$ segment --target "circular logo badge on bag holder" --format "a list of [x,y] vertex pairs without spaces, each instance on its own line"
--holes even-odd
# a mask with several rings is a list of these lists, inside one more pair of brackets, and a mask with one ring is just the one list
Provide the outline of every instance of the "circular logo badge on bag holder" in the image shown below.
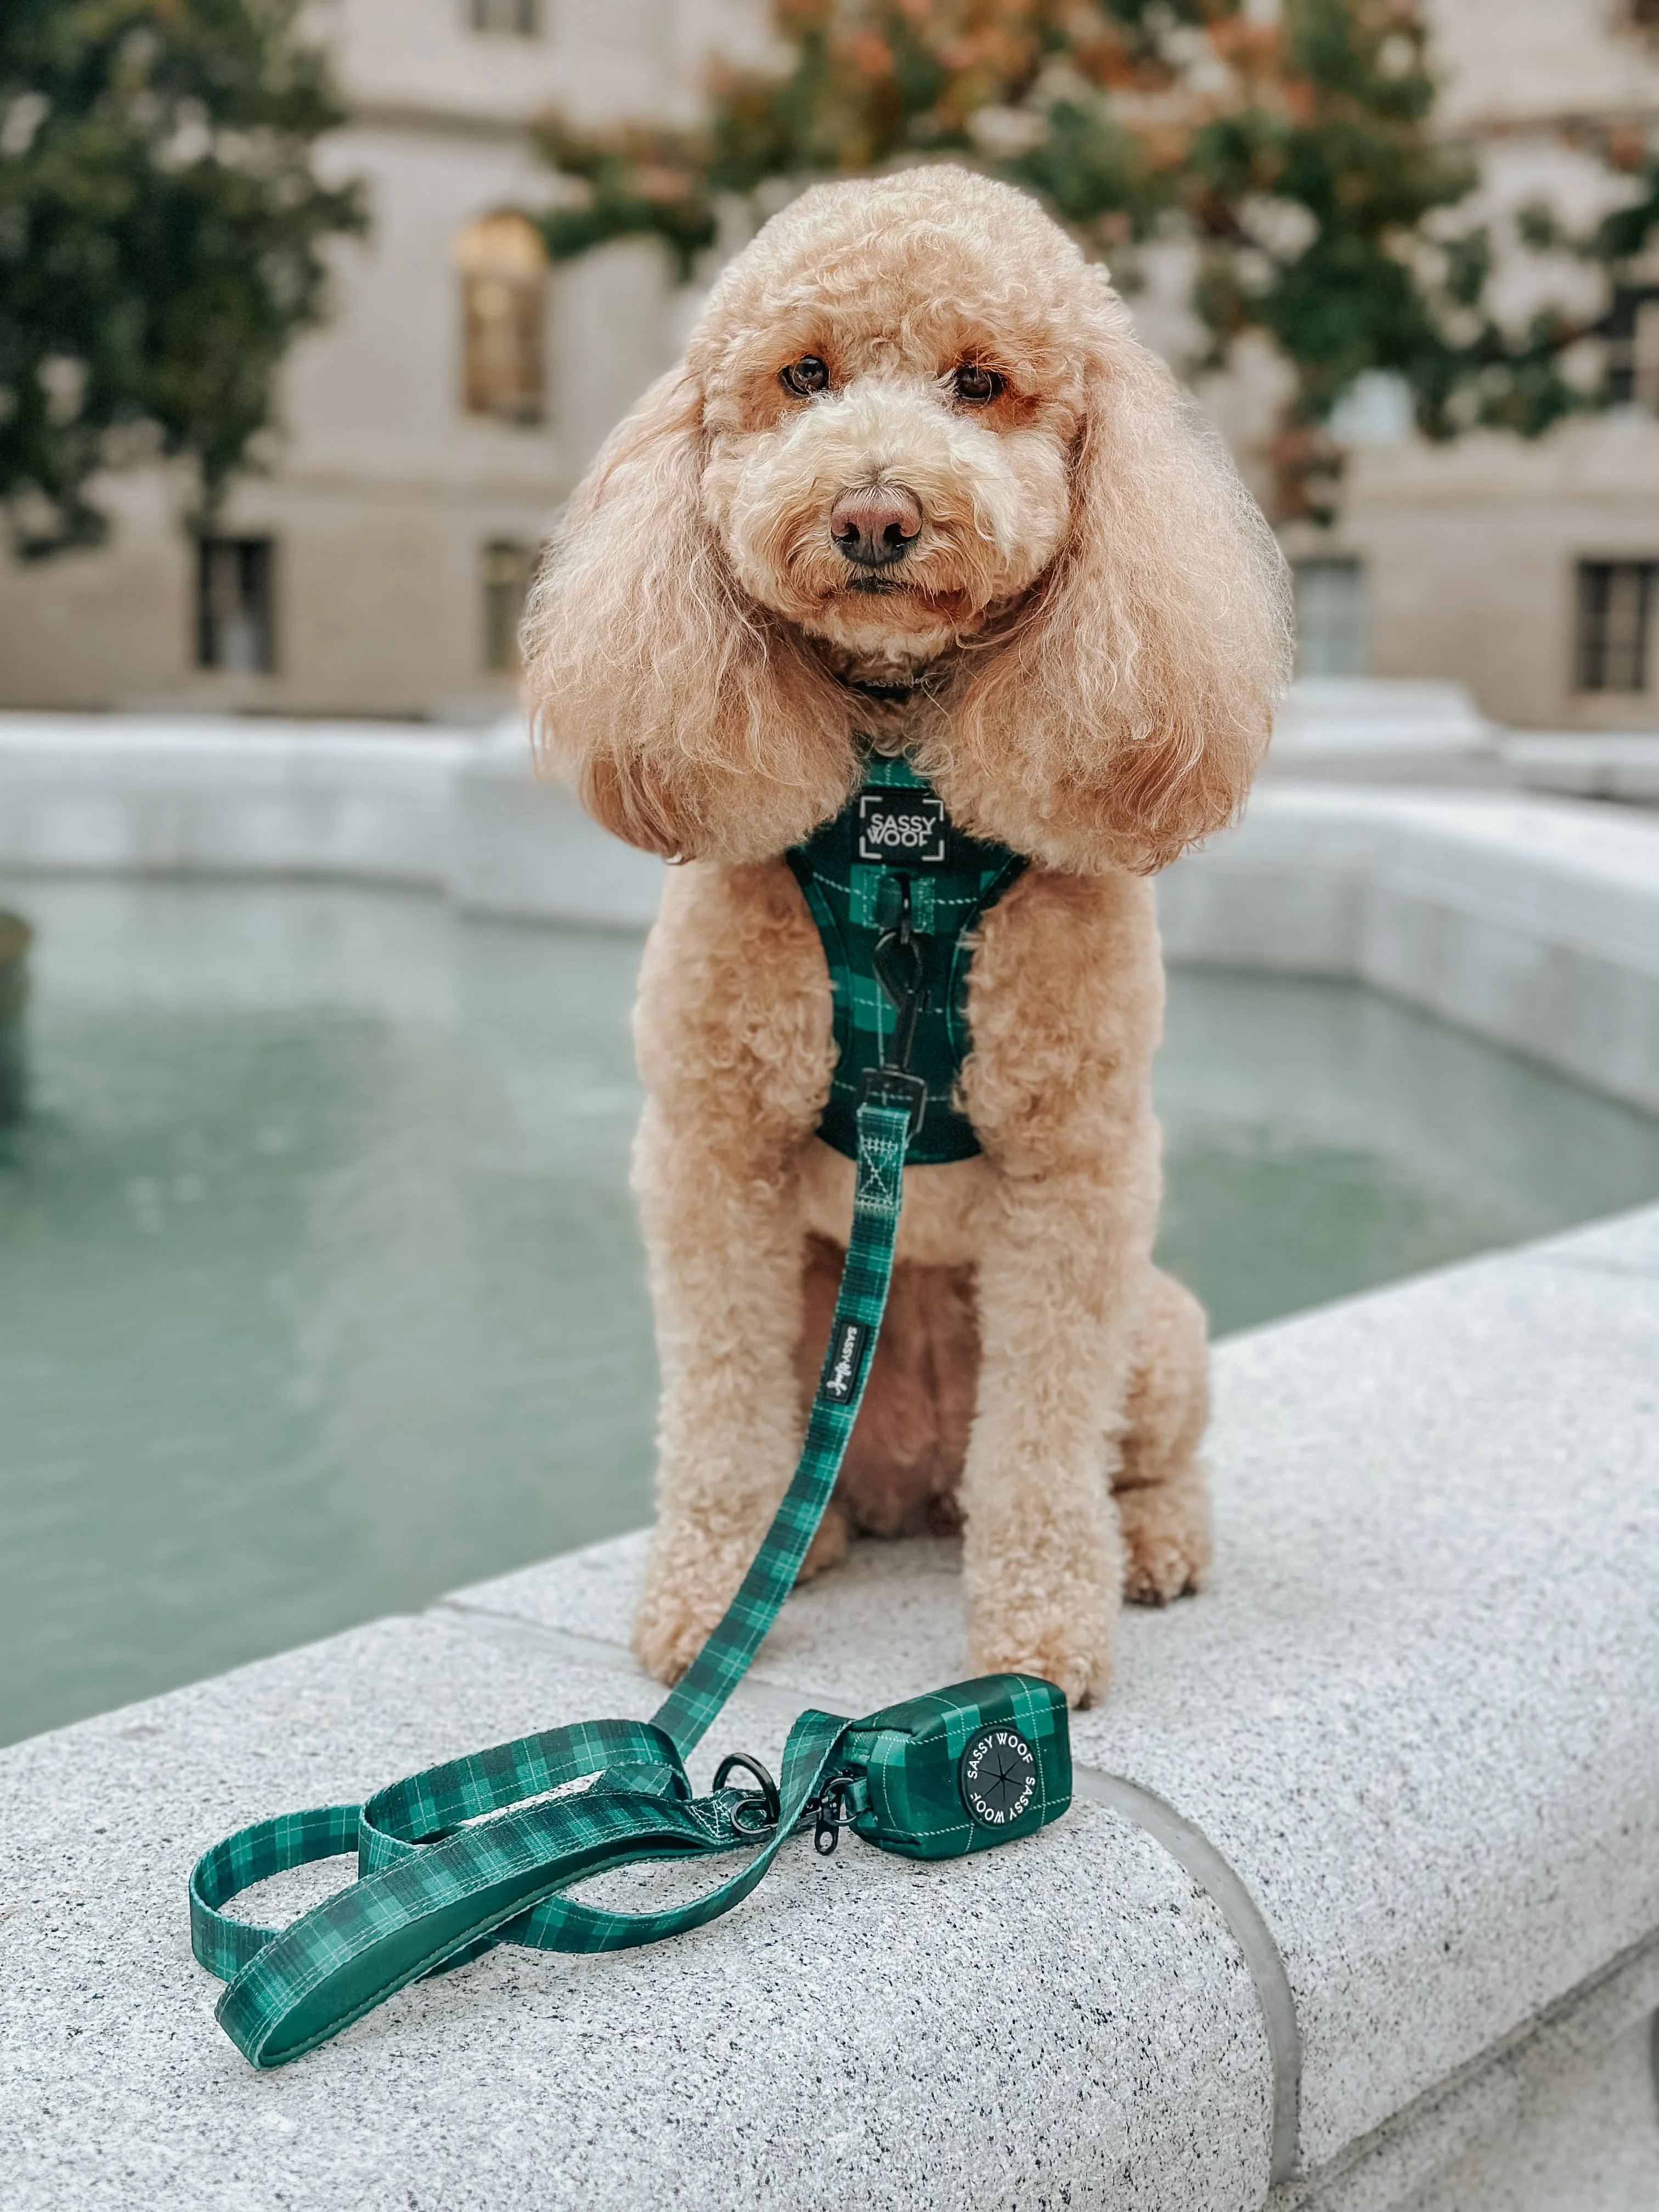
[[960,1793],[975,1821],[989,1828],[1005,1828],[1018,1821],[1031,1805],[1037,1786],[1038,1764],[1035,1751],[1019,1731],[1008,1723],[995,1723],[981,1728],[969,1740],[961,1756],[958,1771]]

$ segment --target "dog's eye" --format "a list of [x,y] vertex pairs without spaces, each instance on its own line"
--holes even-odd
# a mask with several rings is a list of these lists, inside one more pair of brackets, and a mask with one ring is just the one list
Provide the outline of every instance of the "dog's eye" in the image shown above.
[[1004,379],[996,372],[976,363],[965,363],[956,368],[951,380],[956,398],[968,404],[986,404],[998,398],[1004,389]]
[[786,367],[781,373],[780,380],[786,388],[799,396],[808,397],[826,388],[829,382],[829,371],[826,362],[818,356],[809,355]]

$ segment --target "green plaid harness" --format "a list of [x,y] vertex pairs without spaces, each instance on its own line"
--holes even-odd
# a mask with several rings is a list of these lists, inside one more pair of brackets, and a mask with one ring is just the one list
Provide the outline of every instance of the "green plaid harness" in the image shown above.
[[951,823],[940,801],[905,759],[869,756],[863,783],[843,811],[786,855],[818,928],[830,976],[837,1062],[818,1135],[836,1150],[856,1158],[855,1115],[866,1073],[888,1058],[899,1012],[879,976],[876,953],[882,939],[909,920],[923,994],[905,1065],[927,1085],[926,1115],[908,1153],[911,1164],[933,1164],[972,1157],[981,1149],[971,1123],[955,1104],[956,1083],[969,1046],[965,998],[975,925],[1022,872],[1025,861],[1006,848],[970,838]]
[[[228,1983],[216,2016],[252,2064],[273,2069],[318,2047],[413,1979],[461,1965],[501,1940],[551,1951],[600,1952],[641,1945],[704,1924],[730,1909],[761,1881],[784,1839],[810,1823],[819,1850],[833,1850],[842,1825],[881,1847],[922,1858],[961,1855],[1034,1832],[1070,1805],[1071,1773],[1065,1699],[1053,1684],[1022,1675],[985,1676],[858,1721],[808,1710],[789,1731],[779,1784],[741,1753],[722,1761],[711,1794],[694,1796],[684,1764],[743,1675],[793,1586],[830,1497],[855,1422],[886,1302],[907,1159],[965,1157],[960,1135],[946,1129],[943,1152],[917,1146],[937,1112],[953,1123],[954,1064],[943,1074],[965,969],[960,936],[1020,866],[1012,854],[981,866],[976,891],[949,869],[919,896],[903,871],[836,860],[836,834],[872,818],[870,792],[927,793],[904,763],[871,762],[871,781],[834,824],[791,857],[819,917],[828,911],[845,957],[836,1012],[856,1175],[853,1228],[824,1362],[798,1466],[763,1544],[726,1613],[652,1721],[602,1720],[550,1729],[436,1765],[353,1804],[314,1808],[254,1823],[215,1845],[197,1863],[189,1882],[191,1946],[198,1962]],[[746,1850],[743,1869],[688,1904],[635,1914],[585,1904],[568,1893],[589,1875],[647,1860],[714,1855]],[[251,1885],[317,1859],[356,1853],[358,1878],[278,1932],[231,1917],[222,1908]],[[958,833],[906,798],[874,836],[901,840],[923,834],[903,822],[905,806],[945,853]],[[922,1030],[929,1073],[911,1072],[910,1054],[929,1007],[936,1027]],[[947,915],[953,943],[917,945]],[[896,896],[864,882],[866,874],[901,883]],[[729,1785],[734,1770],[746,1770],[759,1790]],[[885,994],[894,1011],[885,1028],[875,994]]]

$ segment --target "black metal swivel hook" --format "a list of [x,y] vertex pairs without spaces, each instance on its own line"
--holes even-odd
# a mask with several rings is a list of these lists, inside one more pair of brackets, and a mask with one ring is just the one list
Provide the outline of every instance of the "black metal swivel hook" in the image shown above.
[[837,1848],[840,1829],[852,1821],[851,1801],[856,1778],[847,1773],[832,1778],[824,1786],[820,1795],[811,1802],[805,1810],[815,1816],[814,1848],[819,1856],[832,1856]]

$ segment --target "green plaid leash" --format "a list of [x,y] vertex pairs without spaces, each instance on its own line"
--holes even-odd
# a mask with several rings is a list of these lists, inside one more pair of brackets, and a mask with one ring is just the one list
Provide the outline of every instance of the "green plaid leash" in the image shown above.
[[654,1717],[685,1752],[700,1740],[741,1678],[794,1583],[832,1493],[864,1394],[873,1346],[884,1313],[902,1194],[902,1170],[915,1113],[913,1079],[896,1069],[875,1071],[858,1111],[858,1152],[852,1229],[824,1362],[797,1470],[770,1528],[729,1609]]
[[[833,1850],[843,1824],[883,1846],[925,1856],[954,1855],[1030,1832],[1066,1808],[1071,1788],[1064,1700],[1052,1685],[1024,1676],[988,1677],[858,1722],[809,1710],[789,1731],[779,1785],[742,1754],[723,1760],[710,1796],[694,1797],[684,1762],[731,1696],[793,1588],[834,1489],[862,1399],[890,1284],[906,1155],[927,1107],[927,1084],[908,1070],[910,1043],[927,985],[927,954],[915,940],[908,882],[903,878],[895,921],[872,945],[872,966],[896,1015],[882,1065],[864,1069],[855,1117],[857,1165],[853,1225],[823,1365],[797,1468],[761,1547],[726,1613],[651,1721],[603,1720],[550,1729],[434,1766],[356,1804],[315,1808],[252,1824],[213,1846],[196,1864],[190,1881],[191,1943],[199,1963],[228,1983],[216,2016],[252,2064],[275,2068],[317,2048],[410,1981],[464,1963],[501,1940],[544,1949],[596,1953],[647,1943],[702,1925],[729,1910],[763,1879],[785,1838],[813,1822],[818,1849]],[[751,1854],[742,1871],[688,1904],[635,1914],[587,1905],[565,1893],[575,1881],[632,1863],[742,1849]],[[243,1889],[298,1866],[355,1852],[359,1877],[278,1932],[234,1918],[223,1909]],[[746,1769],[759,1790],[728,1785],[737,1769]]]

